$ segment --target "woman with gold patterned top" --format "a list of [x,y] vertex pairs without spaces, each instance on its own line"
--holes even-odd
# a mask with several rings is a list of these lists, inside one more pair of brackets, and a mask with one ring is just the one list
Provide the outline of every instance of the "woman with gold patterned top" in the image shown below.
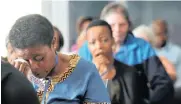
[[113,39],[110,25],[106,22],[102,20],[93,20],[89,25],[87,29],[87,35],[88,46],[91,53],[93,57],[93,64],[94,62],[96,66],[99,72],[99,73],[104,81],[106,86],[107,86],[111,99],[111,104],[142,104],[141,101],[141,97],[139,94],[137,86],[137,82],[138,82],[135,69],[132,67],[126,65],[121,62],[118,61],[113,58],[113,51],[112,47],[114,43],[114,39]]
[[[38,95],[42,104],[83,104],[83,103],[87,104],[91,103],[100,104],[106,104],[110,103],[110,101],[108,93],[95,66],[87,61],[81,58],[77,55],[67,55],[59,53],[56,53],[54,47],[56,39],[53,34],[53,28],[51,23],[44,17],[40,15],[36,14],[32,14],[30,15],[24,16],[18,19],[13,26],[10,31],[8,38],[9,42],[14,50],[14,53],[17,59],[15,60],[23,60],[27,61],[31,71],[36,77],[45,79],[45,88],[37,88]],[[21,61],[13,61],[13,65],[20,70],[24,72],[28,70],[21,64]]]

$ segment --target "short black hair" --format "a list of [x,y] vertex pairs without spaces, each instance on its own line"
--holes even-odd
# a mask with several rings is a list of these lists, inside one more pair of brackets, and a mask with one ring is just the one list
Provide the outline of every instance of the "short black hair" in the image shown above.
[[55,26],[53,26],[54,32],[56,31],[58,33],[59,37],[59,48],[61,49],[64,45],[64,39],[62,34],[59,29]]
[[53,39],[54,33],[52,24],[44,17],[38,14],[31,14],[19,18],[12,27],[8,35],[9,41],[12,46],[12,47],[20,49],[28,48],[29,47],[33,47],[37,45],[48,45],[50,48]]
[[91,27],[100,26],[106,26],[109,30],[112,38],[112,31],[111,27],[107,22],[103,20],[97,19],[98,20],[93,20],[88,26],[86,30],[87,32],[89,28],[90,30]]

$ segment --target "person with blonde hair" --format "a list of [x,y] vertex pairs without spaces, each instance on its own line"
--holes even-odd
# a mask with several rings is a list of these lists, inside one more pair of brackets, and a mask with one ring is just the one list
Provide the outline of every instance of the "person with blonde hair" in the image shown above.
[[136,37],[143,39],[151,44],[153,44],[155,39],[153,38],[155,38],[154,35],[153,31],[152,30],[149,26],[143,25],[141,25],[137,27],[133,30],[133,35]]

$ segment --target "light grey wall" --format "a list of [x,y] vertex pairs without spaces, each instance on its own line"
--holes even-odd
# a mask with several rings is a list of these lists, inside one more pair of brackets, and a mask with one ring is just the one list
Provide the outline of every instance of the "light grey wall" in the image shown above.
[[42,15],[49,19],[51,22],[52,18],[52,1],[48,1],[42,0],[42,6],[41,7]]
[[130,19],[133,26],[133,28],[139,25],[142,21],[142,7],[143,9],[142,5],[142,1],[128,1],[126,2],[129,14]]
[[69,1],[59,1],[43,0],[42,3],[42,14],[50,20],[52,24],[58,27],[62,33],[64,38],[65,44],[64,42],[64,46],[62,50],[64,52],[68,52],[69,50],[69,45],[70,47],[69,42],[70,44],[69,40],[69,36],[70,38],[69,33]]
[[175,43],[179,44],[181,47],[181,40],[180,42],[181,36],[181,20],[180,22],[181,16],[181,1],[127,1],[128,9],[130,15],[135,28],[137,26],[140,24],[149,24],[153,21],[152,20],[160,18],[164,19],[168,22],[169,30],[170,40]]

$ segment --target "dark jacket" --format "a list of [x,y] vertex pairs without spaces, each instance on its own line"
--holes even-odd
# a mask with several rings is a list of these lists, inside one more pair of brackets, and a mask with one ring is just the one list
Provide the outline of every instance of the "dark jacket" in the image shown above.
[[[144,61],[140,64],[135,65],[133,66],[137,69],[139,84],[139,88],[141,95],[142,93],[142,98],[145,103],[146,104],[173,104],[170,102],[172,102],[174,94],[173,82],[172,81],[166,72],[161,62],[158,57],[154,56]],[[145,70],[148,69],[150,70]],[[158,70],[155,70],[156,69]]]
[[1,91],[2,104],[39,104],[39,101],[34,89],[33,90],[33,86],[31,84],[24,75],[17,70],[12,66],[10,64],[3,61],[1,61]]
[[116,60],[115,59],[114,64],[116,70],[116,74],[115,77],[111,80],[108,81],[108,89],[110,96],[111,100],[111,104],[141,104],[141,97],[139,91],[137,87],[138,87],[138,83],[136,70],[132,67],[122,63]]

